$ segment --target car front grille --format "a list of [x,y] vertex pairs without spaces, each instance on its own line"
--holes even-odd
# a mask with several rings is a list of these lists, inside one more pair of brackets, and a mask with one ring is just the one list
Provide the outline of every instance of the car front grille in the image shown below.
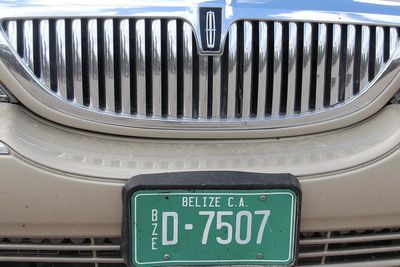
[[5,20],[2,24],[10,44],[46,91],[70,105],[88,111],[132,119],[133,125],[141,121],[175,121],[199,125],[203,124],[213,128],[206,122],[224,123],[230,121],[230,125],[245,126],[244,121],[261,121],[268,128],[269,122],[307,116],[336,109],[345,109],[346,105],[369,89],[372,82],[384,68],[396,49],[399,39],[398,28],[346,24],[264,21],[238,21],[230,25],[222,56],[204,56],[198,54],[197,41],[189,23],[179,19],[90,18],[68,19],[46,19]]
[[123,263],[120,253],[120,240],[116,238],[30,238],[0,238],[0,262],[26,262],[49,263],[94,263],[98,264],[105,263],[115,263],[113,264]]
[[400,266],[400,228],[393,228],[391,229],[379,229],[363,230],[322,232],[306,233],[302,233],[300,241],[300,245],[299,266],[329,265],[340,266]]
[[[302,233],[300,240],[300,250],[298,266],[316,266],[320,265],[347,266],[386,266],[400,266],[400,228],[387,228],[381,229],[322,232]],[[0,262],[72,263],[115,264],[120,264],[120,266],[125,266],[120,254],[119,239],[113,238],[0,238]]]

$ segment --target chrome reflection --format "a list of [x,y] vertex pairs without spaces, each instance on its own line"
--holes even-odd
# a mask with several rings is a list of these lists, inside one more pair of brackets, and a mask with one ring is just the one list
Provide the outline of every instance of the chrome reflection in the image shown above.
[[340,57],[342,42],[341,44],[342,32],[341,27],[338,23],[333,25],[332,44],[332,61],[331,78],[330,87],[331,85],[330,105],[334,105],[339,102],[339,88],[340,66]]
[[56,56],[57,72],[57,86],[58,92],[62,98],[67,98],[67,88],[66,81],[67,83],[66,70],[66,42],[65,38],[66,34],[65,29],[65,20],[57,20],[56,23],[56,52],[57,58]]
[[361,35],[361,56],[360,61],[361,59],[360,68],[360,87],[364,89],[367,85],[369,81],[369,66],[370,48],[369,50],[370,42],[370,28],[367,26],[362,26]]
[[161,20],[157,19],[157,20],[152,21],[151,37],[152,65],[152,98],[153,96],[152,102],[153,116],[161,117],[162,98],[161,95],[162,95],[161,88],[162,90],[161,81],[161,75],[162,71],[161,62]]
[[92,19],[88,21],[88,60],[89,82],[90,106],[95,109],[99,109],[99,76],[98,63],[98,59],[97,24],[97,19]]
[[303,51],[302,74],[302,83],[301,106],[301,112],[304,113],[309,111],[309,101],[311,81],[310,82],[311,72],[311,59],[312,37],[312,27],[310,23],[304,23],[303,34]]
[[77,104],[83,105],[83,86],[82,53],[82,43],[81,39],[82,31],[82,27],[81,20],[77,19],[73,19],[71,28],[72,40],[72,49],[73,77],[74,99]]
[[346,63],[345,68],[346,66],[345,87],[345,99],[349,99],[352,96],[353,92],[353,79],[354,67],[355,47],[355,43],[356,33],[355,26],[353,25],[348,25],[347,28],[347,36]]
[[115,112],[115,97],[114,93],[115,89],[114,86],[115,82],[114,65],[114,35],[115,35],[113,27],[113,21],[114,20],[110,19],[105,20],[103,25],[104,29],[104,49],[103,53],[104,57],[104,69],[101,71],[104,71],[105,80],[104,82],[106,94],[105,98],[106,105],[105,109],[111,112]]
[[228,86],[227,85],[228,90],[227,95],[227,118],[235,118],[236,98],[236,87],[237,57],[237,24],[233,24],[230,28],[228,35],[229,38],[228,43],[228,76],[227,80]]
[[243,48],[243,78],[242,93],[241,91],[242,97],[242,118],[249,118],[251,109],[251,95],[252,83],[251,85],[252,79],[252,65],[253,49],[252,47],[253,43],[253,39],[252,32],[253,30],[251,22],[245,20],[243,27],[243,43],[244,41]]
[[10,151],[6,145],[4,143],[0,142],[0,155],[7,155],[11,152]]
[[51,84],[50,83],[50,49],[49,28],[49,21],[47,20],[43,20],[39,22],[39,35],[40,41],[39,39],[40,53],[40,77],[43,84],[49,88],[50,88]]
[[167,29],[167,66],[168,72],[167,70],[168,76],[168,116],[173,118],[177,118],[177,100],[176,102],[177,96],[177,24],[176,20],[172,20],[168,22]]
[[184,93],[183,116],[187,118],[192,118],[192,106],[193,90],[192,86],[193,66],[193,36],[192,32],[191,27],[188,23],[184,22],[183,29],[183,87]]
[[[397,45],[399,41],[397,28],[385,26],[299,22],[257,21],[248,20],[236,22],[229,27],[224,54],[215,56],[199,54],[195,30],[189,22],[181,19],[147,18],[120,18],[116,17],[92,18],[21,20],[14,25],[7,21],[2,24],[7,37],[13,36],[13,31],[25,33],[18,27],[26,23],[25,32],[34,32],[33,66],[31,71],[24,74],[34,79],[33,94],[49,94],[46,104],[51,105],[58,101],[63,102],[56,107],[71,115],[109,124],[157,129],[202,129],[206,132],[218,129],[262,129],[313,124],[347,115],[369,103],[382,92],[386,93],[387,81],[396,74]],[[28,44],[7,55],[11,58],[17,54],[27,63],[32,56],[28,50],[31,37],[20,33],[17,37],[17,44]],[[29,69],[28,63],[19,64],[20,70]],[[380,82],[378,91],[371,88]],[[56,60],[52,63],[51,55],[56,55]],[[388,41],[387,45],[382,46],[382,41]],[[374,67],[376,74],[368,68]],[[35,93],[35,86],[41,89]],[[19,79],[28,77],[19,75]]]
[[147,111],[146,94],[146,64],[145,31],[145,19],[141,19],[136,22],[136,54],[135,52],[136,58],[136,88],[137,114],[140,116],[146,116]]
[[259,25],[259,62],[258,71],[259,69],[258,78],[258,94],[257,113],[257,117],[261,117],[265,116],[266,110],[266,96],[267,84],[268,60],[267,56],[268,46],[268,37],[267,33],[268,31],[268,27],[266,22],[260,22]]
[[119,38],[120,36],[120,62],[121,84],[121,112],[124,114],[131,114],[131,76],[130,57],[131,53],[130,48],[130,44],[129,19],[123,19],[120,23]]

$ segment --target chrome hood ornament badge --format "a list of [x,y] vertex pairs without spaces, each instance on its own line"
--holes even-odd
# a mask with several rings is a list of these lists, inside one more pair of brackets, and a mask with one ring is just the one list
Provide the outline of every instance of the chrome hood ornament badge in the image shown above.
[[211,8],[204,7],[200,7],[199,10],[200,30],[201,34],[200,35],[202,47],[202,52],[208,54],[206,53],[213,54],[220,52],[221,40],[222,13],[222,8],[217,8],[213,7]]

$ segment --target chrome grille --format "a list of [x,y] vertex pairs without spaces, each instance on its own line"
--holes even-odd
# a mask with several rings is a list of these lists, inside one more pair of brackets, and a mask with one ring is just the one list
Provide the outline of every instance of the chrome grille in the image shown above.
[[238,21],[230,26],[222,56],[206,56],[198,54],[196,38],[189,23],[179,19],[149,19],[113,18],[61,19],[3,20],[3,27],[11,45],[26,65],[40,81],[46,90],[72,105],[96,112],[131,118],[135,120],[176,120],[184,122],[223,122],[230,119],[239,123],[248,120],[267,121],[304,116],[325,112],[335,108],[340,109],[367,90],[393,54],[399,42],[398,28],[392,27],[323,23],[256,21]]

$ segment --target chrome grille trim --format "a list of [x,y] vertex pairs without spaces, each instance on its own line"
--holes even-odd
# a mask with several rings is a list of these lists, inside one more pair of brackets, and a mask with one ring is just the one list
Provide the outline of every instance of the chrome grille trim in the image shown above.
[[303,51],[302,74],[302,87],[301,102],[301,106],[300,113],[307,113],[309,110],[309,105],[310,87],[311,83],[310,79],[311,75],[311,55],[312,49],[311,51],[312,45],[312,27],[310,23],[304,23],[303,30],[304,34],[303,39]]
[[12,48],[16,51],[17,49],[17,21],[11,21],[7,22],[7,26],[8,39]]
[[370,39],[370,28],[366,26],[362,26],[361,33],[361,54],[360,61],[361,59],[360,70],[360,87],[363,88],[368,85],[369,65],[369,59],[370,53],[369,49]]
[[[239,104],[241,102],[242,107],[241,108],[241,118],[249,118],[251,114],[251,104],[252,74],[253,68],[252,70],[253,52],[253,29],[252,25],[248,20],[243,23],[243,64],[243,83],[238,89],[238,93],[241,97],[242,101],[239,100]],[[236,116],[240,115],[236,112]]]
[[198,94],[198,100],[194,102],[193,100],[194,104],[198,106],[198,117],[203,118],[207,118],[208,114],[208,86],[209,88],[208,79],[208,71],[209,73],[208,64],[208,57],[206,56],[199,56],[199,73]]
[[136,54],[135,52],[136,61],[136,108],[138,116],[145,117],[147,112],[146,99],[146,74],[147,76],[146,69],[146,56],[145,31],[145,20],[141,19],[136,22]]
[[76,19],[72,21],[72,25],[71,29],[72,33],[72,51],[73,77],[74,99],[77,104],[83,105],[83,86],[82,51],[81,47],[82,47],[81,39],[82,29],[82,24],[80,19]]
[[318,41],[317,64],[316,90],[315,109],[319,111],[324,107],[324,99],[325,77],[325,71],[327,48],[327,26],[324,24],[318,24]]
[[282,44],[283,46],[282,37],[282,25],[280,22],[276,22],[273,24],[274,30],[274,38],[273,42],[274,46],[273,55],[273,78],[272,101],[272,106],[271,117],[278,117],[280,112],[281,98],[281,83],[282,81],[280,77],[282,76]]
[[[332,78],[330,84],[331,84],[331,88],[330,105],[334,105],[338,103],[339,101],[339,86],[340,64],[340,58],[341,46],[342,46],[341,42],[341,38],[342,34],[341,27],[339,24],[334,24],[333,26],[332,41],[332,64],[331,75],[336,78]],[[366,84],[368,83],[364,83],[364,87]],[[368,65],[368,59],[366,62],[367,62]]]
[[193,114],[192,113],[192,102],[193,96],[192,94],[193,90],[192,86],[193,68],[193,55],[194,57],[193,48],[193,42],[192,31],[191,27],[188,23],[184,22],[183,27],[183,96],[184,100],[183,111],[183,118],[191,118]]
[[212,93],[212,118],[219,118],[221,115],[221,57],[217,56],[213,58],[213,77],[212,84],[213,88]]
[[346,58],[346,63],[343,67],[344,67],[346,71],[345,78],[345,95],[344,99],[347,100],[352,96],[353,92],[353,88],[354,68],[355,50],[356,34],[354,25],[348,25],[347,28],[347,37]]
[[286,113],[288,115],[293,115],[295,112],[295,106],[296,90],[290,90],[290,88],[296,88],[296,82],[297,74],[296,72],[298,52],[297,49],[297,24],[290,21],[289,25],[288,56],[288,87]]
[[392,57],[394,53],[398,43],[399,39],[399,34],[397,29],[392,27],[390,29],[390,35],[389,52],[389,57]]
[[168,86],[167,84],[168,90],[168,116],[173,118],[177,116],[177,106],[175,103],[178,94],[177,89],[177,44],[176,40],[177,32],[177,22],[174,20],[168,22],[167,29],[167,64]]
[[90,107],[91,107],[97,110],[99,109],[99,80],[98,57],[98,43],[97,41],[98,37],[98,33],[97,26],[98,28],[97,20],[93,19],[88,21],[87,31],[88,39],[88,63],[89,75],[88,79],[89,83]]
[[40,66],[41,80],[44,84],[45,86],[50,88],[51,84],[50,83],[51,78],[50,73],[50,53],[49,26],[49,22],[48,20],[44,20],[39,22],[39,35],[40,41],[39,39],[40,45]]
[[152,21],[151,30],[151,37],[152,43],[151,47],[152,53],[152,88],[151,90],[153,98],[152,104],[153,110],[153,115],[157,117],[161,117],[162,98],[162,94],[161,89],[162,91],[161,78],[162,69],[161,62],[161,22],[158,18],[157,20]]
[[33,51],[33,21],[31,20],[25,20],[27,21],[23,21],[23,37],[24,35],[23,42],[23,57],[25,62],[30,69],[33,69],[34,65],[33,56],[34,56]]
[[129,22],[128,18],[121,20],[119,33],[120,37],[120,58],[121,90],[121,96],[121,112],[124,114],[131,114],[131,74],[130,57],[131,53],[130,48],[130,41]]
[[370,98],[361,105],[355,101],[367,93],[384,73],[390,61],[390,56],[395,57],[399,40],[398,29],[394,27],[365,25],[276,21],[237,21],[230,26],[226,40],[224,54],[216,56],[198,55],[197,42],[191,25],[182,19],[139,18],[95,18],[58,19],[8,20],[2,24],[11,45],[34,75],[42,82],[38,85],[68,106],[68,113],[82,118],[124,126],[167,129],[264,129],[309,124],[326,121],[351,113],[374,100]]
[[[384,36],[384,29],[381,27],[376,27],[376,34],[375,41],[376,39],[375,50],[376,54],[375,57],[375,75],[380,71],[384,63],[384,41],[385,43]],[[388,40],[387,40],[388,42],[390,41]]]
[[230,119],[234,118],[235,114],[236,102],[236,98],[237,78],[236,80],[237,68],[237,25],[233,24],[230,28],[228,35],[229,39],[228,44],[228,76],[226,88],[228,88],[226,106],[227,104],[227,113],[226,117]]
[[257,116],[264,116],[266,111],[265,106],[266,108],[267,84],[267,72],[269,71],[268,66],[268,48],[269,50],[268,43],[268,26],[266,22],[260,22],[259,25],[259,56],[258,77],[258,81]]
[[67,97],[67,82],[66,69],[67,71],[66,62],[66,47],[65,32],[66,34],[65,27],[65,20],[57,20],[56,23],[56,59],[57,81],[57,90],[61,97],[65,99],[69,98]]
[[115,112],[115,90],[114,86],[116,77],[114,73],[114,37],[113,24],[113,20],[109,19],[104,21],[104,54],[103,52],[104,58],[104,68],[103,66],[105,79],[104,83],[106,103],[105,110],[111,112]]

